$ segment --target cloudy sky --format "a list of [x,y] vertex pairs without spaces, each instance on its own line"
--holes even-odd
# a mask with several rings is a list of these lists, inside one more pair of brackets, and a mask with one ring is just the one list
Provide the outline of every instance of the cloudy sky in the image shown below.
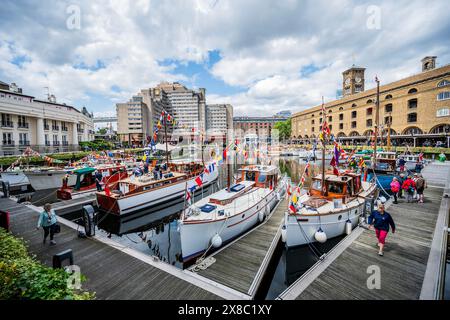
[[48,86],[58,101],[86,107],[95,113],[104,114],[115,112],[115,103],[126,101],[141,88],[153,86],[162,81],[178,81],[192,88],[206,87],[208,103],[231,103],[235,109],[235,115],[271,115],[280,110],[298,111],[319,104],[323,95],[326,101],[335,99],[337,90],[341,87],[341,72],[353,64],[366,67],[366,89],[373,87],[376,74],[384,84],[421,71],[420,59],[428,55],[437,55],[439,66],[450,63],[449,43],[450,35],[449,1],[371,1],[219,0],[164,0],[56,1],[40,1],[2,0],[0,14],[0,81],[15,82],[27,93],[44,99]]

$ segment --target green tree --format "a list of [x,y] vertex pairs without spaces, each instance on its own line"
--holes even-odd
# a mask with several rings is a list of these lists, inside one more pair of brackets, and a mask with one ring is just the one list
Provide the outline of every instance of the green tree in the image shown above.
[[102,128],[98,129],[97,133],[101,135],[105,135],[107,133],[108,129],[106,128]]
[[278,130],[279,132],[279,137],[282,141],[290,138],[291,134],[291,119],[288,119],[288,120],[280,122],[278,122],[274,125],[274,129]]

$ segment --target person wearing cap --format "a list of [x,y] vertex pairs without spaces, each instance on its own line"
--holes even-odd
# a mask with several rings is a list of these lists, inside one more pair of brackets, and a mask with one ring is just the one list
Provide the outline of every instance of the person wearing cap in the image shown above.
[[376,236],[378,240],[378,244],[379,250],[378,255],[383,257],[384,253],[385,240],[391,226],[392,229],[392,233],[395,233],[396,227],[393,219],[391,215],[385,211],[385,205],[382,203],[378,205],[378,210],[374,210],[368,218],[369,229],[375,230]]

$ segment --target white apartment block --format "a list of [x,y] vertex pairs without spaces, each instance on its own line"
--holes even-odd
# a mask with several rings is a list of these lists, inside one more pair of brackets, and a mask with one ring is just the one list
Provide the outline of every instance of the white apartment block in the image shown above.
[[133,146],[140,146],[144,144],[147,139],[147,137],[151,135],[151,130],[149,125],[150,121],[149,109],[143,101],[143,96],[136,95],[126,103],[120,103],[116,104],[116,109],[118,121],[117,124],[117,132],[119,139],[119,141],[126,145]]
[[41,153],[49,153],[79,150],[79,141],[90,141],[94,139],[94,129],[93,116],[84,107],[81,112],[72,106],[64,104],[56,103],[56,99],[52,95],[48,101],[35,99],[33,96],[23,94],[21,89],[14,84],[10,86],[4,82],[0,82],[0,112],[1,116],[0,131],[1,143],[0,156],[15,155],[20,154],[28,147]]

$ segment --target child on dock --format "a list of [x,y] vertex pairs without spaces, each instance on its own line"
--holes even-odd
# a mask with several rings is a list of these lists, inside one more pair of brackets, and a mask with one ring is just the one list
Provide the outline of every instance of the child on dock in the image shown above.
[[378,210],[374,210],[371,214],[368,219],[369,227],[371,229],[375,229],[376,234],[378,241],[379,252],[378,253],[379,256],[383,256],[385,254],[383,252],[385,244],[385,240],[389,231],[389,227],[393,228],[392,229],[392,233],[395,233],[395,229],[396,229],[394,221],[389,213],[385,212],[385,208],[384,204],[378,204]]
[[44,211],[40,213],[39,220],[38,219],[37,229],[39,229],[42,225],[44,232],[44,237],[43,242],[45,245],[48,235],[50,235],[50,245],[56,245],[56,242],[54,240],[54,234],[56,233],[57,219],[54,210],[52,210],[51,205],[52,204],[48,203],[44,205]]

